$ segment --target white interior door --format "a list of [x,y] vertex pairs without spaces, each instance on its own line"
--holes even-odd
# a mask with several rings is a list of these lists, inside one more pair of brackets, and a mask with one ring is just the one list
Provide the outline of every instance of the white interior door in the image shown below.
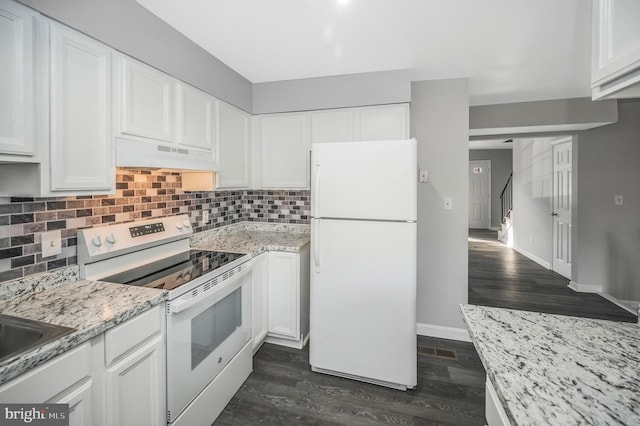
[[478,160],[469,162],[469,228],[476,228],[489,229],[491,226],[490,212],[491,192],[491,160]]
[[572,179],[572,142],[570,139],[553,145],[553,211],[552,215],[553,219],[553,248],[552,267],[554,271],[571,280],[571,258],[572,254],[571,245],[571,235],[572,231],[571,220],[571,197],[572,193],[571,189]]

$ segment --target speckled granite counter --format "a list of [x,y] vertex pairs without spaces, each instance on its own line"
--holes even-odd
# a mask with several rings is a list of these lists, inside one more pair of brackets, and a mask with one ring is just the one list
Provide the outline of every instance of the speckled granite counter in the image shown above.
[[140,313],[166,300],[167,292],[154,289],[85,280],[69,283],[64,281],[75,275],[67,270],[37,275],[26,280],[21,278],[22,283],[3,283],[14,291],[15,297],[0,301],[0,313],[45,322],[77,329],[77,331],[23,354],[18,359],[0,364],[0,384],[5,382],[104,332],[108,329],[131,318]]
[[616,322],[469,305],[462,305],[461,310],[474,344],[505,411],[513,425],[623,425],[640,424],[640,328],[637,324]]
[[266,251],[298,252],[310,242],[310,229],[309,225],[267,223],[259,222],[242,222],[212,230],[199,233],[191,237],[191,247],[197,249],[223,251],[230,252],[250,253],[255,256]]

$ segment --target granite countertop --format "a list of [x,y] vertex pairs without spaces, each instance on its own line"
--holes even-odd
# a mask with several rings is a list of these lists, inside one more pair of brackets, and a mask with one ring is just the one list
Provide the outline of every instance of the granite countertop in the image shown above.
[[619,425],[640,424],[640,326],[635,324],[469,305],[462,305],[461,310],[473,342],[506,413],[513,425],[576,425],[580,424]]
[[266,251],[298,252],[310,242],[310,229],[309,225],[267,223],[257,222],[242,222],[212,230],[199,233],[191,237],[191,247],[196,249],[232,252],[249,253],[255,256]]
[[78,329],[76,331],[23,354],[18,358],[0,365],[0,384],[9,380],[102,333],[109,329],[166,300],[167,292],[161,290],[94,281],[78,280],[77,274],[64,269],[2,284],[14,290],[14,297],[5,293],[0,302],[0,313]]

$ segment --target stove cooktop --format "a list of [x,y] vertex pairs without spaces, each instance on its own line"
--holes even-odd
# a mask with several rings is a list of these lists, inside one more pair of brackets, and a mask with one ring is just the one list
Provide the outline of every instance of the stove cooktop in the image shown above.
[[166,290],[172,290],[195,280],[205,275],[217,271],[224,272],[224,267],[244,257],[251,257],[245,253],[238,253],[197,250],[191,250],[167,258],[107,277],[101,278],[101,281],[154,288]]

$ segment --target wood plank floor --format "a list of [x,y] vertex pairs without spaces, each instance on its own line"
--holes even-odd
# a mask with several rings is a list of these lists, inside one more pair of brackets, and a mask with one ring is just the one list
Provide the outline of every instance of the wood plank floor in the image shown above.
[[572,316],[630,322],[637,322],[637,317],[597,294],[579,293],[567,287],[569,280],[558,274],[545,268],[498,241],[496,231],[471,229],[469,241],[469,303],[478,305],[500,307]]
[[[474,347],[469,343],[418,336],[418,385],[415,390],[404,392],[312,372],[308,360],[308,347],[301,351],[268,344],[263,345],[254,358],[254,371],[217,420],[214,425],[459,425],[484,425],[484,394],[485,373]],[[546,269],[497,241],[495,231],[471,230],[469,242],[469,303],[568,315],[624,321],[637,321],[634,316],[598,295],[577,293],[568,288],[566,279]],[[423,354],[433,347],[456,351],[457,359],[443,359]]]
[[[216,421],[215,425],[441,425],[484,425],[484,391],[485,375],[482,365],[472,344],[424,337],[418,337],[418,385],[416,389],[405,392],[312,372],[308,360],[308,347],[301,351],[265,343],[254,358],[254,371]],[[456,351],[457,360],[443,359],[421,353],[435,347]]]

